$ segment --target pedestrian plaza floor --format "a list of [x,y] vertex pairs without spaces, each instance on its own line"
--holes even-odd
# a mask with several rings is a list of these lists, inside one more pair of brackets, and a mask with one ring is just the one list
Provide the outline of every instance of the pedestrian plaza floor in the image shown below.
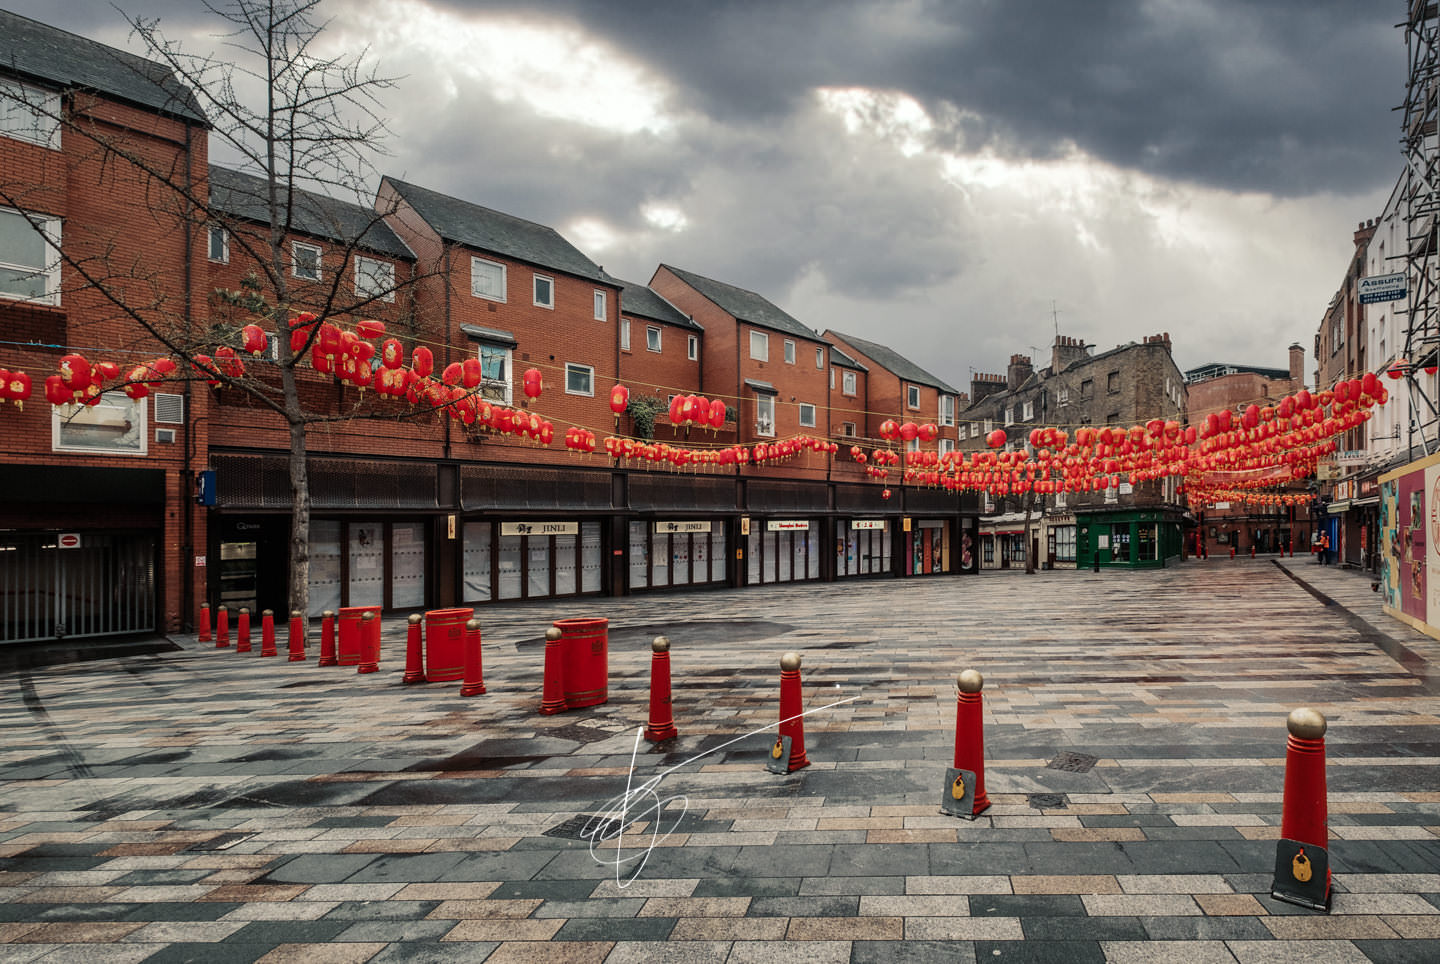
[[[304,663],[265,657],[181,638],[176,652],[16,670],[0,677],[11,695],[0,707],[0,961],[170,962],[599,961],[878,961],[1440,961],[1440,644],[1383,615],[1368,577],[1301,558],[1190,561],[1159,571],[1051,572],[844,582],[496,606],[480,610],[486,694],[462,699],[458,682],[403,686],[406,620],[386,618],[381,672],[317,666],[317,626]],[[1308,705],[1326,714],[1333,909],[1325,915],[1271,899],[1289,710]],[[544,631],[557,617],[609,618],[609,702],[542,717]],[[938,812],[955,738],[955,675],[965,668],[984,674],[986,784],[993,807],[971,823]],[[777,718],[781,654],[801,653],[808,768],[785,776],[765,770]],[[647,721],[652,638],[669,637],[676,739],[653,747],[635,737]],[[582,831],[623,813],[624,835],[592,844]]]

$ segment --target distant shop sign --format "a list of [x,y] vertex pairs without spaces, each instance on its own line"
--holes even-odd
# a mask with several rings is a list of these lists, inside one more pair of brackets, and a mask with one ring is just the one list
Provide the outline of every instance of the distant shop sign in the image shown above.
[[507,522],[501,524],[501,536],[568,535],[578,534],[579,529],[579,522]]
[[810,526],[810,522],[802,520],[769,520],[767,527],[769,531],[809,530]]
[[698,533],[711,532],[711,523],[707,521],[673,521],[663,520],[654,522],[654,530],[657,534]]
[[1343,450],[1335,453],[1334,458],[1335,465],[1344,466],[1354,466],[1367,464],[1368,460],[1368,453],[1364,450]]
[[1400,300],[1407,296],[1407,277],[1405,273],[1397,273],[1388,275],[1363,278],[1358,281],[1359,300],[1361,304],[1367,304]]

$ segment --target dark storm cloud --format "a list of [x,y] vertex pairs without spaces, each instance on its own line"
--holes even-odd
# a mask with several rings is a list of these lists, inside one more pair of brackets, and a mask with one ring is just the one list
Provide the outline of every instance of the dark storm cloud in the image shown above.
[[1399,162],[1393,107],[1403,98],[1404,48],[1396,22],[1402,5],[1344,0],[892,0],[666,0],[660,3],[598,0],[447,0],[452,9],[572,19],[668,77],[693,107],[725,121],[783,115],[817,86],[861,86],[904,91],[934,109],[952,106],[968,114],[955,139],[970,150],[983,145],[1017,156],[1050,158],[1073,144],[1119,166],[1229,189],[1293,196],[1320,191],[1350,192],[1375,187]]

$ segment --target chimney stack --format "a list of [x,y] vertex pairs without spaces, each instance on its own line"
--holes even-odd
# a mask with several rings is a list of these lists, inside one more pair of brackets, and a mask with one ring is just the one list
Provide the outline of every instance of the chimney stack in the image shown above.
[[1304,386],[1304,361],[1305,355],[1304,348],[1297,342],[1289,346],[1289,375],[1291,383],[1291,391],[1297,391]]
[[1028,356],[1016,354],[1010,357],[1010,361],[1007,369],[1006,382],[1007,389],[1012,391],[1016,389],[1028,379],[1033,372],[1032,359]]
[[1075,361],[1087,357],[1089,350],[1083,340],[1057,334],[1052,349],[1052,359],[1050,369],[1052,374],[1058,373]]
[[972,404],[978,403],[984,398],[1005,390],[1007,383],[1006,376],[995,374],[976,373],[972,375],[971,386],[971,395],[973,399]]

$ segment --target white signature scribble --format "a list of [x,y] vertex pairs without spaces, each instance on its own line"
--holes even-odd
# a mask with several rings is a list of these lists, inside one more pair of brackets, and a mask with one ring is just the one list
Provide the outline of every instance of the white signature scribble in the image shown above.
[[[666,776],[702,758],[764,731],[777,728],[782,724],[859,699],[857,695],[814,708],[745,733],[662,771],[638,786],[633,784],[637,756],[644,728],[637,728],[631,764],[624,793],[608,801],[599,813],[590,818],[581,835],[588,841],[591,855],[599,864],[615,866],[617,888],[623,889],[638,878],[655,847],[674,833],[688,810],[688,800],[682,793],[661,799],[657,789]],[[625,853],[624,832],[630,823],[648,819],[648,826],[638,833],[649,835],[649,844],[631,855]],[[678,800],[674,821],[666,828],[663,821],[664,811]],[[601,853],[602,846],[612,840],[615,844],[613,857]]]

